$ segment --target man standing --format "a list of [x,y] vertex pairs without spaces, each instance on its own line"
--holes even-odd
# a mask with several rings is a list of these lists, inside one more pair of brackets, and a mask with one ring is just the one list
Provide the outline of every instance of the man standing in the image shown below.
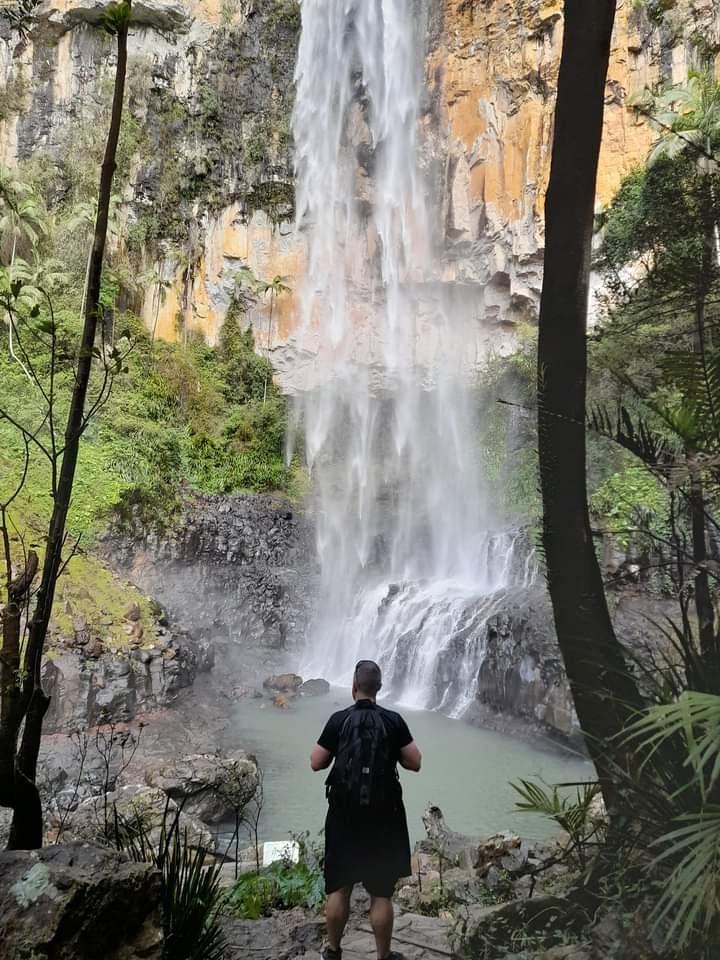
[[380,667],[372,661],[362,660],[355,667],[352,691],[354,706],[331,715],[309,759],[313,771],[324,770],[335,761],[325,786],[329,805],[325,828],[325,872],[328,945],[323,951],[323,960],[340,960],[342,935],[348,918],[350,897],[354,883],[361,882],[371,896],[370,919],[376,942],[378,960],[402,960],[401,955],[391,950],[393,919],[392,897],[397,880],[411,874],[409,835],[396,764],[416,773],[421,769],[421,755],[404,720],[399,714],[378,706],[375,699],[382,685]]

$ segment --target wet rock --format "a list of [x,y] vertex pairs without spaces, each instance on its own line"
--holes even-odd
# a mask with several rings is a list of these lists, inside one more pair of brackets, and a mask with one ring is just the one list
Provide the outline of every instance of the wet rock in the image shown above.
[[177,820],[181,836],[187,831],[188,841],[191,846],[212,851],[216,848],[212,835],[204,823],[182,811],[176,802],[169,798],[165,792],[152,786],[134,784],[124,786],[107,794],[92,797],[80,803],[68,818],[65,827],[64,838],[91,843],[102,842],[105,838],[114,839],[115,814],[131,828],[142,828],[153,845],[157,847],[160,841],[164,823],[168,831]]
[[263,683],[263,688],[285,694],[294,694],[300,689],[303,684],[303,679],[299,675],[291,673],[281,674],[282,675],[268,677]]
[[161,960],[163,940],[161,914],[160,875],[151,865],[131,862],[120,853],[79,843],[72,843],[33,851],[7,851],[0,853],[0,940],[3,958],[53,957],[57,960]]
[[300,686],[299,691],[300,695],[305,696],[319,696],[328,694],[330,690],[330,685],[328,681],[319,678],[317,679],[311,679],[307,680]]
[[238,699],[259,699],[263,697],[263,692],[254,687],[244,686],[237,686],[232,689],[231,697]]
[[257,765],[252,757],[242,754],[226,757],[210,754],[196,754],[188,756],[155,770],[148,770],[145,777],[148,784],[161,790],[180,805],[184,813],[207,823],[215,824],[233,817],[236,807],[240,807],[251,800],[258,785],[258,772]]

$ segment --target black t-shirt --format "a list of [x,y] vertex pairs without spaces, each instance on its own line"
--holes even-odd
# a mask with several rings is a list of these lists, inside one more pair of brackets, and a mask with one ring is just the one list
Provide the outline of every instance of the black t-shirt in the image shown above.
[[[371,700],[364,699],[356,701],[355,707],[359,709],[376,709],[381,713],[386,732],[388,747],[388,756],[393,764],[397,764],[400,756],[400,750],[412,742],[413,738],[405,720],[397,713],[375,704]],[[317,742],[322,747],[327,750],[334,756],[337,751],[340,734],[344,723],[353,706],[332,715],[326,724]]]

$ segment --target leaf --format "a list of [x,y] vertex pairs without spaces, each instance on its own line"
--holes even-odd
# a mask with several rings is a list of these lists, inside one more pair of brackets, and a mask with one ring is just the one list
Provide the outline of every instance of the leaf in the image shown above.
[[101,23],[103,29],[110,35],[115,35],[128,28],[131,12],[130,4],[125,0],[114,0],[114,2],[109,3],[103,12]]

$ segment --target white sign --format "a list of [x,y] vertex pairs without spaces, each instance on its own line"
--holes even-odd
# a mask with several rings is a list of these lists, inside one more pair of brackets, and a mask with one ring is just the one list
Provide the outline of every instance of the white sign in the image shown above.
[[273,863],[282,860],[286,860],[293,863],[298,863],[300,852],[299,844],[295,841],[283,841],[281,842],[265,842],[263,845],[263,867],[269,866]]

